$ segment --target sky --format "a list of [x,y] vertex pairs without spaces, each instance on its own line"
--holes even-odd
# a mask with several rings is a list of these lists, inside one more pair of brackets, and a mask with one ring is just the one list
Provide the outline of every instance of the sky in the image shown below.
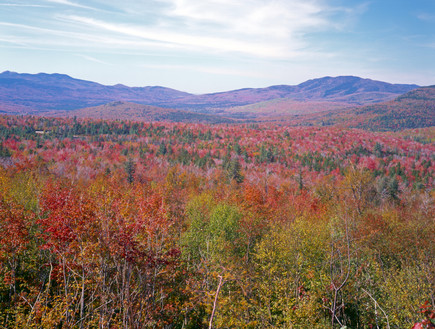
[[394,83],[415,83],[421,85],[435,85],[435,0],[31,0],[0,0],[0,72],[7,70],[22,73],[64,73],[76,78],[112,85],[120,83],[129,86],[163,86],[193,93],[208,93],[250,87],[264,87],[281,84],[298,84],[310,79],[326,76],[351,75]]

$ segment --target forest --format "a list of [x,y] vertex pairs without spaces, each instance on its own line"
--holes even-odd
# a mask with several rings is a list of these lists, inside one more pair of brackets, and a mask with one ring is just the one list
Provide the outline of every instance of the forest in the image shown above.
[[214,124],[152,123],[113,120],[109,121],[69,118],[64,119],[0,115],[0,328],[352,328],[435,328],[435,127],[389,132],[372,132],[359,129],[328,127],[292,127],[275,123]]

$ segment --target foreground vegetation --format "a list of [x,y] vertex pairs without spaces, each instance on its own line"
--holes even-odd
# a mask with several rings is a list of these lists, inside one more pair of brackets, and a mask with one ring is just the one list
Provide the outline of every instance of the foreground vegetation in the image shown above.
[[417,321],[429,326],[435,304],[435,246],[433,239],[435,232],[435,128],[397,133],[371,133],[360,130],[305,127],[292,128],[274,125],[218,125],[154,124],[111,121],[85,121],[2,116],[0,122],[0,326],[10,328],[226,328],[411,328]]

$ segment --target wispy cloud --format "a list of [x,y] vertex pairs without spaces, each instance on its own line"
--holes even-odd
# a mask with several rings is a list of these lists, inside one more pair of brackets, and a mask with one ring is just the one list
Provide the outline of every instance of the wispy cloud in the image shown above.
[[28,40],[29,42],[38,43],[42,42],[45,43],[50,43],[53,41],[49,38],[52,36],[56,36],[66,38],[74,38],[83,40],[96,41],[86,33],[81,33],[68,31],[64,31],[59,29],[41,27],[24,24],[13,23],[5,22],[0,22],[0,26],[9,27],[14,29],[14,31],[24,31],[28,32],[23,35],[25,36],[10,36],[11,38],[15,38],[24,40]]
[[111,65],[111,64],[104,61],[103,61],[91,56],[82,54],[76,54],[76,56],[77,56],[92,62],[106,65]]
[[58,31],[57,31],[45,28],[41,28],[41,27],[24,24],[15,23],[5,22],[0,22],[0,26],[11,27],[20,29],[24,29],[33,31],[38,32],[60,32]]
[[206,0],[202,1],[190,0],[161,0],[170,5],[165,13],[168,22],[174,22],[178,28],[188,34],[199,31],[228,40],[229,42],[241,40],[257,45],[264,49],[269,48],[271,57],[284,58],[293,58],[300,54],[301,50],[310,45],[304,38],[305,35],[311,32],[330,29],[334,29],[335,21],[330,18],[338,12],[345,14],[341,8],[334,8],[327,5],[321,0],[276,0],[272,1],[256,0]]
[[33,49],[47,49],[63,51],[76,51],[73,49],[98,49],[110,53],[138,54],[139,53],[145,55],[152,50],[160,49],[162,50],[170,48],[170,46],[158,45],[154,42],[145,40],[127,38],[121,35],[120,36],[104,33],[95,33],[90,31],[80,32],[51,28],[47,28],[23,24],[4,22],[0,22],[0,28],[4,27],[14,31],[13,35],[6,33],[0,38],[0,42],[23,45]]
[[253,0],[244,1],[232,0],[218,0],[214,1],[208,0],[203,1],[189,0],[165,0],[171,4],[168,14],[173,17],[183,18],[187,26],[206,26],[210,29],[214,29],[221,32],[236,32],[245,35],[269,36],[274,38],[286,37],[307,28],[315,28],[324,27],[331,24],[327,18],[328,13],[330,9],[320,1],[312,0],[301,1],[289,0],[277,0],[273,1]]
[[231,68],[226,68],[213,66],[209,66],[185,65],[161,64],[144,64],[140,66],[147,69],[160,70],[170,70],[193,71],[202,73],[206,73],[216,75],[232,76],[236,76],[241,77],[239,76],[254,78],[264,78],[264,75],[257,72],[250,71]]
[[46,0],[44,1],[56,4],[64,5],[78,8],[94,10],[99,10],[99,9],[92,7],[80,4],[80,3],[73,2],[68,0]]
[[16,40],[18,39],[14,37],[0,37],[0,43],[7,43],[15,45],[24,46],[26,45],[26,43],[20,40]]
[[[35,16],[34,21],[39,23],[16,25],[19,29],[25,29],[34,33],[46,32],[52,35],[61,36],[94,43],[83,45],[95,48],[101,46],[107,49],[112,43],[113,49],[119,46],[137,47],[137,51],[166,49],[214,56],[225,55],[255,58],[287,60],[305,57],[308,52],[317,52],[305,37],[308,33],[336,28],[336,21],[332,18],[338,14],[346,16],[351,14],[346,8],[328,6],[326,0],[276,0],[272,1],[252,0],[150,0],[146,3],[128,0],[122,2],[111,0],[93,2],[96,8],[90,7],[80,0],[43,0],[55,7],[60,6],[69,6],[74,14],[67,15],[51,13],[51,17],[39,18]],[[141,14],[122,16],[131,4],[142,8]],[[103,13],[102,6],[109,8],[117,8],[118,13],[109,16]],[[51,42],[49,38],[43,40],[42,33],[40,38],[36,38],[33,43],[39,40],[43,43]],[[101,15],[93,15],[90,11],[98,10]],[[146,14],[147,7],[151,11]]]
[[422,21],[431,22],[435,21],[435,15],[433,14],[425,13],[421,13],[417,15],[417,18]]
[[284,56],[283,49],[277,44],[266,42],[262,44],[241,40],[212,36],[208,36],[201,34],[192,35],[194,34],[173,32],[168,30],[150,27],[145,28],[141,26],[112,23],[91,18],[71,15],[72,16],[60,16],[65,20],[85,25],[94,29],[99,29],[135,38],[141,40],[146,40],[169,46],[193,49],[211,50],[219,52],[234,52],[266,57],[277,57]]
[[[349,16],[356,12],[347,8],[329,6],[326,0],[276,0],[272,1],[256,0],[151,0],[146,4],[128,0],[124,3],[112,0],[107,0],[103,4],[118,9],[120,13],[127,12],[127,8],[133,4],[141,9],[135,17],[127,22],[122,16],[106,18],[80,14],[57,16],[58,19],[84,29],[88,29],[89,33],[97,37],[98,34],[112,37],[118,43],[120,36],[128,37],[129,42],[153,42],[155,47],[163,47],[196,52],[207,52],[211,54],[230,54],[275,59],[289,59],[304,56],[308,48],[312,46],[304,37],[308,33],[337,28],[336,15]],[[67,0],[45,0],[58,3],[81,6],[78,2]],[[154,12],[145,14],[147,8],[151,8]]]
[[11,3],[3,3],[5,4],[0,4],[0,6],[11,7],[28,7],[43,8],[47,8],[51,6],[43,5],[29,4]]

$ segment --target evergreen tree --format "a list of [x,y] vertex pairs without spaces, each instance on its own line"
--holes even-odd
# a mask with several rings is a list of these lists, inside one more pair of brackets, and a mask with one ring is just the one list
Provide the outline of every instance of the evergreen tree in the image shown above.
[[227,171],[229,179],[231,180],[235,180],[239,184],[243,182],[244,178],[244,177],[241,173],[241,167],[240,162],[236,159],[232,159],[229,163]]
[[132,158],[128,158],[127,162],[124,165],[125,170],[127,174],[127,180],[130,184],[134,182],[135,166],[135,164]]

